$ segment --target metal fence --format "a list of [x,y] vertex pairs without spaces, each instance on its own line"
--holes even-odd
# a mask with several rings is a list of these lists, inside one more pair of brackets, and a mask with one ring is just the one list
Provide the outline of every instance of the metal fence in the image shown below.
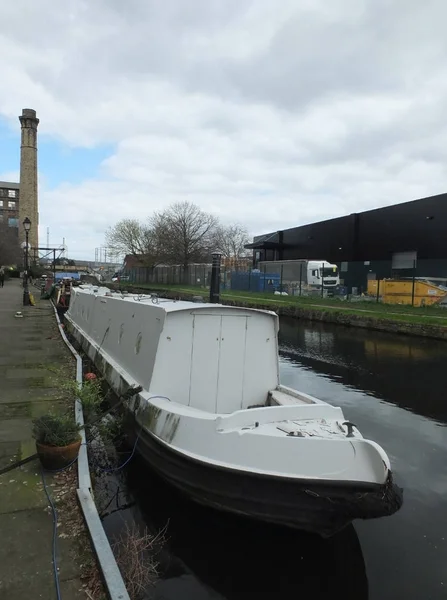
[[195,265],[191,265],[187,268],[179,266],[160,266],[152,268],[148,267],[135,267],[128,270],[125,273],[131,283],[140,284],[171,285],[178,285],[204,287],[209,286],[211,274],[211,264],[199,264]]
[[[328,268],[327,263],[312,261],[316,272],[317,284],[310,282],[310,273],[305,271],[304,261],[288,261],[266,262],[259,265],[259,269],[239,271],[221,268],[221,290],[228,290],[301,296],[323,297],[334,296],[352,300],[361,300],[421,306],[435,304],[447,306],[447,260],[413,260],[407,264],[401,263],[397,265],[391,261],[363,261],[334,263],[338,269]],[[152,268],[144,267],[130,269],[125,274],[133,284],[173,285],[202,288],[210,287],[211,264],[198,264],[187,267],[169,266]],[[325,274],[323,286],[321,274]]]
[[[406,260],[401,257],[399,261],[357,261],[333,263],[337,268],[335,286],[330,274],[331,268],[327,268],[327,262],[319,267],[319,274],[326,273],[324,285],[309,285],[309,273],[303,275],[303,261],[281,261],[260,263],[261,272],[267,272],[267,280],[276,275],[275,288],[290,295],[339,296],[353,300],[361,300],[418,306],[437,304],[447,307],[447,259],[419,259],[412,257]],[[312,263],[316,269],[319,261],[306,261]],[[325,285],[330,278],[332,285]]]
[[345,287],[354,297],[361,297],[371,301],[418,306],[438,304],[442,306],[447,306],[446,298],[447,294],[447,259],[423,259],[411,258],[411,260],[390,261],[366,261],[344,262],[340,263],[340,285]]

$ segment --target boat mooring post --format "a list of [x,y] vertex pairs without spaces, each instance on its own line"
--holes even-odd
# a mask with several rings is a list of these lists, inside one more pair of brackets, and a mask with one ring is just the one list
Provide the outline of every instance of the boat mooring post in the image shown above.
[[220,303],[220,279],[221,257],[221,253],[216,251],[212,253],[212,266],[210,286],[210,298],[209,296],[210,303]]

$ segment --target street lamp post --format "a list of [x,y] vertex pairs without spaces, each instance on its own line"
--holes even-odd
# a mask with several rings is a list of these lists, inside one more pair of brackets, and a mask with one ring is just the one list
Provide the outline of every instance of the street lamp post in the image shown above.
[[23,301],[23,305],[26,306],[30,305],[29,289],[28,285],[29,275],[28,271],[29,269],[29,256],[28,251],[29,247],[28,244],[29,232],[31,227],[31,223],[30,218],[26,217],[23,222],[23,226],[25,231],[25,263],[24,284]]

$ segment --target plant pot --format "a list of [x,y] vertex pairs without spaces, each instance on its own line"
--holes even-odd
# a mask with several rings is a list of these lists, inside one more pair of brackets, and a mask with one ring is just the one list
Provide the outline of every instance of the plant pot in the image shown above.
[[67,466],[77,458],[81,444],[81,438],[71,444],[63,447],[51,446],[46,445],[36,442],[37,453],[43,467],[47,470],[56,470],[61,469]]

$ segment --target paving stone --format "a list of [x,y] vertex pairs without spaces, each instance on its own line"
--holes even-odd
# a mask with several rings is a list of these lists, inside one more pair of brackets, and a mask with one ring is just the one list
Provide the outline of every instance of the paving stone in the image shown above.
[[[0,597],[10,600],[14,598],[44,598],[48,599],[55,597],[52,561],[53,520],[50,512],[42,508],[30,510],[19,511],[11,515],[7,514],[0,515],[0,530],[2,534],[2,543],[0,547],[0,560],[2,577],[0,587]],[[79,576],[79,568],[70,551],[70,539],[57,537],[59,575],[61,580],[71,580]],[[14,588],[22,591],[22,596],[14,596],[12,592]],[[42,596],[37,595],[44,592],[48,595]],[[26,581],[23,575],[26,568]],[[21,535],[16,535],[19,530]]]
[[[0,389],[0,405],[13,403],[34,402],[44,401],[50,399],[60,399],[64,396],[60,389],[47,387],[33,387],[28,389],[24,389],[20,382],[9,382],[7,390],[3,385],[3,389]],[[0,407],[0,419],[2,415],[2,410]]]
[[7,368],[5,375],[6,380],[13,379],[28,379],[39,378],[44,379],[49,376],[49,371],[46,369],[23,368],[23,366],[13,368]]
[[35,399],[31,399],[30,401],[18,402],[4,402],[0,403],[2,405],[1,412],[3,420],[25,418],[35,418],[48,413],[53,413],[58,414],[66,412],[66,406],[61,400],[55,399],[54,400],[45,398],[39,401]]
[[[20,353],[8,354],[10,355],[0,357],[0,374],[4,369],[4,367],[16,366],[18,361],[20,361],[21,366],[33,368],[38,368],[42,362],[36,363],[27,363],[23,358]],[[36,358],[33,353],[32,358],[34,359]]]
[[19,419],[0,420],[0,442],[15,442],[25,440],[31,438],[31,433],[32,427],[30,418],[23,418]]
[[[32,434],[32,419],[49,411],[55,412],[66,410],[63,391],[57,386],[61,376],[56,371],[69,363],[71,356],[57,332],[52,308],[44,301],[37,307],[22,307],[22,289],[19,281],[10,280],[0,292],[0,469],[14,461],[33,455],[36,449]],[[52,516],[48,510],[48,501],[44,492],[41,476],[40,463],[36,460],[0,476],[0,600],[48,599],[56,598],[51,557],[52,533]],[[79,571],[71,538],[58,538],[58,564],[60,568],[61,591],[63,600],[86,600],[79,578]],[[16,311],[22,311],[25,316],[21,319],[13,318]],[[51,475],[46,475],[51,494]]]
[[[20,442],[0,442],[0,469],[10,464],[12,458],[18,456],[20,451]],[[0,484],[2,481],[0,479]]]
[[11,350],[7,356],[0,357],[6,362],[1,362],[0,365],[8,367],[9,366],[29,366],[33,368],[38,368],[42,366],[42,364],[47,364],[48,362],[56,364],[60,359],[61,353],[57,348],[53,349],[43,348],[38,354],[36,351],[20,350]]
[[[53,600],[56,596],[55,586],[52,571],[48,570],[37,574],[28,581],[20,581],[8,586],[3,587],[0,581],[0,598],[7,600],[37,600]],[[60,589],[62,600],[72,600],[87,599],[86,593],[82,591],[82,582],[77,578],[66,580],[60,580]]]
[[[35,343],[28,343],[27,345],[26,343],[26,350],[32,353],[34,357],[39,356],[39,354],[42,350],[42,348],[41,344]],[[24,345],[25,347],[25,344],[23,344]]]
[[45,387],[45,377],[31,377],[25,378],[21,378],[11,378],[7,380],[3,380],[3,389],[2,393],[0,397],[7,397],[7,392],[11,389],[18,389],[28,388]]
[[[2,476],[0,483],[0,515],[6,515],[2,522],[7,522],[8,514],[15,524],[17,528],[20,524],[15,515],[20,514],[24,511],[37,508],[44,508],[48,506],[48,502],[44,493],[41,478],[40,466],[37,460],[33,462],[28,463],[19,469],[9,472]],[[25,536],[17,529],[18,537],[21,538],[24,543],[28,543]],[[3,566],[0,563],[0,580]],[[15,459],[20,459],[20,449],[19,454]],[[33,449],[35,453],[35,445]]]
[[10,419],[29,418],[31,413],[31,402],[2,402],[1,405],[2,405],[1,410],[2,422]]

